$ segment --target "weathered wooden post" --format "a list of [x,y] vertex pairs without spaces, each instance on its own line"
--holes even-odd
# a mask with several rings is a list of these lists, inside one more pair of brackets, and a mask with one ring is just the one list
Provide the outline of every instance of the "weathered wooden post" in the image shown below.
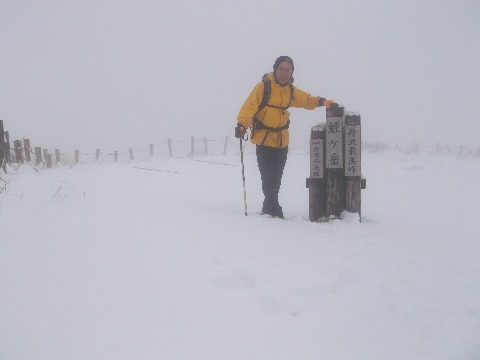
[[150,158],[153,157],[154,153],[154,146],[153,144],[149,144],[150,154]]
[[345,117],[345,166],[346,188],[345,210],[354,213],[358,213],[361,221],[361,191],[362,187],[361,170],[361,119],[359,114],[347,114]]
[[29,162],[31,161],[31,149],[30,140],[28,139],[24,139],[23,141],[23,145],[25,157],[26,161]]
[[79,150],[75,150],[75,164],[78,164],[79,162],[79,156],[80,158]]
[[11,149],[10,141],[9,136],[9,132],[7,131],[5,131],[5,146],[4,155],[6,159],[6,163],[10,163],[11,161],[10,149]]
[[100,149],[96,149],[96,161],[98,161],[100,157]]
[[35,147],[35,162],[36,166],[40,165],[42,162],[42,151],[41,147]]
[[208,153],[208,141],[207,137],[204,137],[204,143],[205,151],[205,155],[209,154]]
[[168,138],[168,144],[169,152],[169,156],[172,157],[173,155],[172,147],[172,143],[170,138]]
[[116,149],[114,152],[114,161],[117,162],[118,160],[118,152]]
[[60,163],[61,159],[61,156],[60,149],[55,149],[55,157],[56,163]]
[[52,154],[47,154],[46,159],[46,164],[48,169],[52,169],[53,167],[53,159]]
[[23,161],[22,148],[22,144],[20,140],[15,140],[14,143],[14,151],[15,155],[16,163],[22,163]]
[[325,218],[326,204],[326,191],[325,168],[325,124],[319,124],[311,128],[310,145],[310,176],[307,180],[307,188],[309,188],[309,221],[317,221],[320,219]]
[[129,148],[129,152],[130,160],[132,161],[134,160],[133,149],[131,148]]
[[47,163],[48,151],[47,149],[43,149],[43,152],[44,162]]
[[226,155],[227,153],[228,137],[227,135],[225,138],[224,149],[224,150],[223,154]]
[[326,188],[327,193],[326,210],[325,216],[328,217],[332,216],[339,217],[344,207],[345,200],[344,191],[344,169],[343,138],[343,119],[344,107],[326,108],[326,179],[327,183]]
[[0,166],[4,171],[6,173],[6,160],[5,149],[5,140],[4,142],[5,136],[3,120],[0,120]]
[[192,136],[191,139],[191,157],[195,156],[194,155],[195,146],[194,141],[195,143],[194,136]]

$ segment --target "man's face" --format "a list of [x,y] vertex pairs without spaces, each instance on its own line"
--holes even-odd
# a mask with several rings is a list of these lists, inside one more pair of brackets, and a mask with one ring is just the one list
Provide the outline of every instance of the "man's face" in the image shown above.
[[289,82],[293,72],[293,67],[289,62],[285,61],[280,63],[275,72],[276,78],[278,82],[282,85],[285,85]]

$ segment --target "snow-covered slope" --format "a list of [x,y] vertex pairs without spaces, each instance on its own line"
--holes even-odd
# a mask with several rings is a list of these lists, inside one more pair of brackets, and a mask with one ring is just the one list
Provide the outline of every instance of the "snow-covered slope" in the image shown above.
[[0,195],[0,359],[170,359],[380,359],[480,359],[480,245],[478,233],[480,159],[459,159],[452,157],[392,152],[363,154],[363,171],[368,183],[362,194],[362,223],[353,215],[321,225],[308,222],[308,190],[304,187],[310,161],[304,151],[290,152],[280,195],[287,221],[259,216],[262,199],[259,176],[253,152],[246,152],[248,218],[243,215],[243,192],[238,154],[195,158],[156,159],[117,164],[89,164],[38,171],[26,166],[1,177],[10,181]]

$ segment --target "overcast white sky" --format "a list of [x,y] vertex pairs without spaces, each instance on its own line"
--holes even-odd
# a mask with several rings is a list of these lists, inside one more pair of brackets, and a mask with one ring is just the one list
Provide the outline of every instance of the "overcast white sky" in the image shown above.
[[[232,135],[238,111],[250,91],[279,55],[290,55],[295,63],[295,85],[313,94],[335,99],[349,110],[362,114],[363,140],[405,144],[414,141],[427,145],[439,143],[480,146],[480,0],[395,1],[247,0],[170,1],[136,0],[52,0],[48,1],[0,0],[0,117],[13,138],[29,137],[36,146],[86,150],[97,147],[112,150],[163,142],[167,137],[186,139],[192,136],[215,138]],[[324,119],[324,110],[309,111],[292,109],[292,146],[308,143],[309,128]]]

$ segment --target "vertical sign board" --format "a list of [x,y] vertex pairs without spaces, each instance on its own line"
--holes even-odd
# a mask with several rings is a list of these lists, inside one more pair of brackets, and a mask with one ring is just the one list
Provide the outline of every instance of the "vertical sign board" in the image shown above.
[[[324,178],[324,138],[313,138],[313,136],[310,140],[310,178]],[[325,130],[324,126],[319,125],[312,128],[312,132],[321,132]]]
[[350,212],[354,213],[358,213],[361,221],[361,128],[360,115],[354,113],[345,115],[345,165],[346,187],[346,194],[345,209]]
[[343,168],[343,117],[327,117],[326,122],[326,169],[339,169]]
[[345,162],[346,160],[345,169],[345,176],[361,176],[361,161],[360,157],[361,153],[361,148],[360,125],[349,125],[345,124]]
[[339,217],[344,208],[344,161],[343,128],[344,124],[343,120],[344,110],[343,106],[342,107],[327,108],[326,113],[326,201],[326,209],[325,216],[328,217],[332,216]]
[[325,122],[312,127],[310,141],[310,176],[307,180],[307,186],[309,189],[309,217],[310,221],[318,221],[321,219],[325,218],[326,204],[325,158]]

